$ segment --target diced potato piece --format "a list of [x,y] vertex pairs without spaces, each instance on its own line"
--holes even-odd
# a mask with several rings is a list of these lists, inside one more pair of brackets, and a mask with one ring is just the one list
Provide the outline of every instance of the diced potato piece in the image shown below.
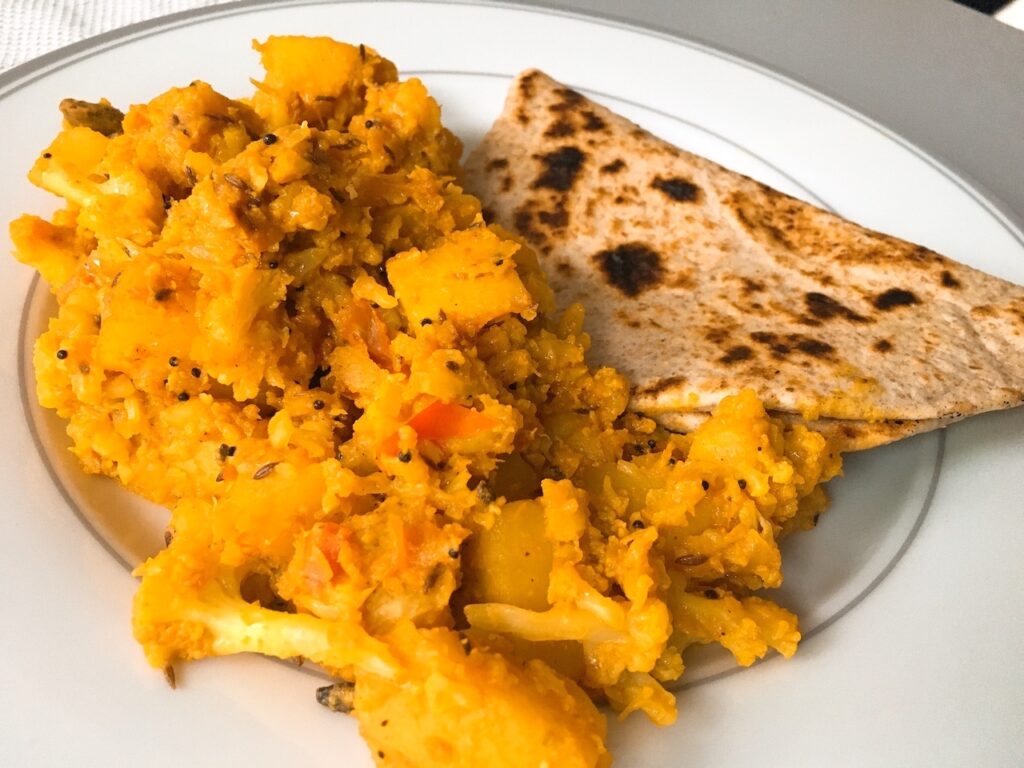
[[552,547],[545,537],[545,518],[543,508],[538,502],[530,500],[506,504],[491,529],[482,531],[467,541],[464,558],[463,583],[468,603],[503,603],[533,610],[543,610],[548,607],[547,594],[549,577],[552,564]]
[[87,205],[98,193],[97,185],[101,178],[92,176],[104,156],[110,140],[102,134],[85,127],[71,127],[61,132],[34,165],[29,174],[30,181],[46,190],[63,197],[81,207]]
[[269,88],[288,88],[294,90],[307,100],[320,96],[336,95],[351,84],[361,63],[359,47],[324,37],[271,36],[263,43],[254,45],[261,57],[261,62],[267,72],[263,85]]
[[154,265],[131,262],[124,267],[115,287],[110,290],[108,302],[104,312],[94,360],[106,369],[140,374],[140,368],[147,367],[151,373],[166,366],[166,360],[171,356],[186,356],[198,332],[192,316],[194,293],[188,270],[180,266]]
[[694,439],[689,455],[690,460],[718,463],[723,467],[735,467],[740,472],[747,468],[759,465],[764,460],[758,454],[769,445],[773,436],[778,444],[778,431],[771,423],[762,405],[752,390],[744,390],[737,395],[726,399],[715,410],[715,417],[704,422],[694,433]]
[[534,302],[517,274],[512,257],[519,247],[515,242],[504,241],[488,230],[479,228],[455,233],[441,245],[429,251],[411,250],[390,259],[387,267],[388,277],[411,324],[417,327],[425,318],[435,322],[443,312],[461,331],[474,332],[490,321],[507,314],[518,313],[529,319],[534,316]]
[[356,46],[321,37],[271,36],[263,43],[254,43],[267,74],[252,101],[253,108],[273,127],[319,118],[345,124],[362,106],[361,85],[368,83],[384,83],[396,80],[397,70],[393,64],[365,46]]

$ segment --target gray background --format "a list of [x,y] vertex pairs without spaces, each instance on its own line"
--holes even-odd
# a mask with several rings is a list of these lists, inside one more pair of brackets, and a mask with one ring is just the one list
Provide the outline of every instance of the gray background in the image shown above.
[[544,2],[525,0],[527,4],[585,11],[624,21],[633,21],[718,47],[784,74],[842,102],[886,126],[960,173],[1020,225],[1024,220],[1024,33],[947,0],[643,0],[637,3],[612,0],[564,0]]

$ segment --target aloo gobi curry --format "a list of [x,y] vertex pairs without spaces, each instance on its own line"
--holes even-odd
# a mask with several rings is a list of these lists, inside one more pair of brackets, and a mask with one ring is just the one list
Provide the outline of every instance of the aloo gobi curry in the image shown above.
[[796,617],[758,594],[782,582],[779,539],[812,526],[828,502],[820,484],[839,473],[840,457],[818,433],[771,419],[750,390],[725,399],[706,423],[689,434],[669,433],[641,414],[626,412],[630,383],[612,368],[590,368],[580,305],[558,315],[536,256],[521,238],[485,221],[479,202],[459,188],[461,142],[442,126],[440,108],[417,79],[399,80],[395,65],[371,49],[320,38],[275,37],[257,45],[266,73],[249,99],[230,99],[199,80],[121,112],[108,103],[65,102],[65,127],[35,163],[30,180],[67,201],[49,221],[29,214],[11,224],[18,258],[41,273],[60,305],[34,355],[39,400],[64,418],[80,464],[171,510],[164,549],[139,566],[132,629],[156,669],[199,658],[246,652],[312,661],[335,679],[317,698],[356,717],[378,766],[608,766],[602,701],[622,716],[638,710],[660,725],[675,720],[677,699],[664,687],[681,677],[687,647],[717,642],[747,666],[773,649],[789,657],[800,639]]

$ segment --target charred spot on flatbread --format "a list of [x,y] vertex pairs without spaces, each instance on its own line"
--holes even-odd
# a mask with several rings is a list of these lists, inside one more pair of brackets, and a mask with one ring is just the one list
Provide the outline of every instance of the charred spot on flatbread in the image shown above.
[[538,212],[537,217],[540,222],[554,228],[563,228],[568,225],[569,216],[564,206],[560,205],[553,211],[542,211]]
[[794,350],[815,358],[826,358],[832,355],[834,348],[831,344],[818,339],[800,334],[787,334],[783,336],[772,332],[757,331],[750,334],[751,340],[767,347],[776,359],[782,359],[791,354]]
[[573,89],[566,87],[561,87],[554,90],[559,99],[549,107],[552,112],[564,112],[574,108],[586,101],[585,97]]
[[695,288],[696,284],[696,279],[691,271],[677,271],[673,276],[669,284],[671,287],[689,291]]
[[532,223],[532,211],[522,208],[515,211],[513,221],[514,227],[519,233],[525,236],[533,232]]
[[835,349],[829,344],[820,340],[811,338],[804,338],[797,341],[796,348],[805,354],[819,358],[829,356]]
[[700,188],[688,180],[680,177],[665,178],[658,176],[651,183],[652,187],[662,192],[671,199],[677,202],[696,202],[700,196]]
[[872,348],[881,353],[885,353],[890,351],[893,347],[892,343],[888,340],[883,338],[875,341]]
[[833,298],[825,294],[817,292],[807,292],[804,297],[805,306],[811,315],[822,320],[829,320],[837,317],[841,317],[850,321],[859,323],[868,322],[868,319],[852,310]]
[[599,167],[600,172],[604,174],[616,174],[623,170],[626,166],[625,162],[620,158]]
[[725,340],[729,338],[730,333],[727,329],[719,327],[707,329],[704,335],[706,340],[713,344],[722,344]]
[[[936,261],[941,261],[945,258],[921,245],[914,245],[905,253],[905,257],[909,260],[921,264],[927,264]],[[886,235],[885,238],[890,240],[899,246],[902,245],[905,249],[906,245],[894,237]]]
[[681,375],[675,375],[657,379],[636,389],[637,392],[649,393],[653,394],[677,387],[686,383],[686,377]]
[[953,289],[957,289],[961,287],[961,282],[947,270],[942,270],[940,278],[942,286]]
[[997,313],[995,308],[988,304],[980,304],[971,308],[971,314],[976,317],[985,318],[995,317]]
[[743,277],[741,280],[743,294],[748,297],[755,293],[761,292],[765,290],[765,286],[763,282],[749,277]]
[[752,340],[765,345],[769,348],[774,358],[778,359],[782,359],[786,357],[792,352],[793,348],[806,339],[802,336],[798,334],[789,334],[785,337],[781,337],[773,333],[756,332],[751,334]]
[[777,198],[766,195],[764,199],[756,202],[743,193],[737,192],[724,197],[722,201],[723,207],[731,212],[742,227],[752,236],[760,242],[767,241],[785,248],[791,248],[792,244],[784,231],[793,228],[792,215],[778,204]]
[[750,338],[755,342],[764,345],[768,347],[774,357],[779,358],[784,357],[790,353],[791,349],[790,345],[786,343],[775,333],[758,331],[750,334]]
[[873,304],[876,308],[883,311],[888,311],[898,307],[915,305],[920,303],[919,299],[913,292],[900,288],[891,288],[874,298]]
[[543,135],[548,138],[561,138],[575,134],[575,129],[570,122],[563,118],[551,124],[545,131]]
[[605,130],[607,126],[606,122],[600,117],[592,111],[587,110],[582,113],[584,119],[583,126],[584,130],[590,132],[597,132]]
[[533,188],[544,188],[564,192],[571,188],[582,168],[586,155],[575,146],[566,146],[538,157],[545,168],[533,183]]
[[660,284],[665,276],[665,270],[662,264],[662,257],[646,245],[639,243],[628,243],[601,251],[593,256],[594,261],[604,275],[607,282],[629,297],[635,297],[644,291]]
[[739,345],[730,348],[718,361],[727,364],[731,364],[742,361],[749,360],[753,355],[753,351],[749,346],[743,345]]
[[538,71],[534,70],[521,77],[519,81],[519,89],[524,98],[528,100],[532,98],[534,94],[534,82],[538,74]]
[[636,329],[642,327],[642,322],[625,310],[617,310],[615,313],[615,318],[621,323],[628,327]]
[[486,166],[487,170],[492,171],[507,168],[509,164],[508,158],[496,158],[489,161]]

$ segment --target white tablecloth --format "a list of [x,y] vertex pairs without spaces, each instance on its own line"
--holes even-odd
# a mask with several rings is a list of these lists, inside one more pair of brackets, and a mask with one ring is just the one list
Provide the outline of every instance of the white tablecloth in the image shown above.
[[[0,0],[0,72],[57,48],[121,26],[187,9],[221,4],[230,0]],[[996,14],[996,18],[1024,30],[1024,0],[1016,0]]]
[[220,4],[228,0],[0,0],[0,72],[55,49],[103,32],[133,23],[187,9]]
[[1003,8],[995,17],[1001,21],[1024,31],[1024,0],[1016,0]]

